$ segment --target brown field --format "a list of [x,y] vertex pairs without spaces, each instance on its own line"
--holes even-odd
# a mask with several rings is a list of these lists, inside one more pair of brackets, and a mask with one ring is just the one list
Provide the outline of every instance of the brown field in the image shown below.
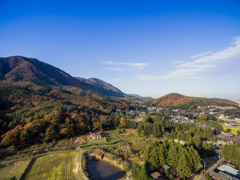
[[86,136],[84,135],[79,136],[73,137],[73,145],[77,145],[86,144],[87,143],[86,138]]
[[58,140],[55,146],[56,147],[66,147],[70,146],[81,145],[86,143],[86,136],[84,135],[81,135],[77,136],[67,139]]
[[137,130],[135,129],[126,129],[123,133],[119,134],[119,137],[125,138],[128,137],[133,136],[137,134]]

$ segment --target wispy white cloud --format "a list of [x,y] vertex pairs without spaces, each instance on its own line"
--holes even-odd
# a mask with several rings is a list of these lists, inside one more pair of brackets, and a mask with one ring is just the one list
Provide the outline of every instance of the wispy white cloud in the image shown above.
[[235,37],[229,47],[217,52],[213,53],[214,52],[209,52],[201,54],[195,55],[194,58],[198,58],[197,59],[187,62],[182,63],[176,66],[174,71],[169,72],[167,75],[163,76],[158,76],[142,75],[138,75],[139,80],[154,80],[171,79],[175,79],[179,78],[184,79],[189,79],[204,78],[222,75],[236,73],[240,68],[240,37]]
[[209,55],[213,53],[212,51],[209,51],[204,53],[198,54],[196,54],[189,57],[192,59],[194,59],[199,58],[204,56]]
[[120,71],[124,71],[128,69],[125,68],[102,68],[102,69],[107,70]]
[[113,81],[124,81],[126,79],[122,78],[115,78],[117,79],[113,79]]
[[148,63],[125,63],[119,62],[121,63],[109,61],[104,61],[100,63],[102,63],[112,65],[126,67],[124,68],[104,68],[102,69],[111,70],[121,71],[128,70],[141,70],[145,69],[148,65]]
[[172,61],[176,64],[180,64],[184,62],[183,61]]

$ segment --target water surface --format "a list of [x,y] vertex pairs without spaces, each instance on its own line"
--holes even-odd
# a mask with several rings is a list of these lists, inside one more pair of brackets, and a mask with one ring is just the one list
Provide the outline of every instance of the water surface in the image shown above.
[[122,178],[126,175],[126,172],[119,168],[105,161],[95,160],[90,160],[92,161],[88,161],[88,171],[90,175],[90,178],[94,180],[114,180]]

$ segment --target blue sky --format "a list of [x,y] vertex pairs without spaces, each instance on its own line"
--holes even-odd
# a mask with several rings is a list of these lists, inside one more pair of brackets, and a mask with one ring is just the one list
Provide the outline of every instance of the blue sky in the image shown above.
[[71,75],[85,78],[96,77],[114,85],[126,93],[132,93],[156,98],[172,92],[177,92],[188,96],[211,97],[234,99],[240,99],[240,19],[240,0],[174,0],[149,1],[139,0],[126,0],[116,1],[110,0],[86,1],[36,0],[32,1],[28,0],[0,0],[0,57],[18,55],[33,57],[62,69]]

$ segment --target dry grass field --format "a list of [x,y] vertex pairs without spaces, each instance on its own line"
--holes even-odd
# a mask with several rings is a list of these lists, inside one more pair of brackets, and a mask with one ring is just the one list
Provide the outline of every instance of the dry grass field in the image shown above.
[[120,139],[121,138],[133,137],[137,135],[137,129],[126,129],[125,131],[120,134],[119,135]]
[[19,179],[22,174],[23,173],[25,169],[28,165],[30,161],[30,160],[26,161],[21,161],[9,164],[10,165],[5,165],[0,167],[0,179],[3,180],[8,180],[12,177],[16,177],[16,179]]
[[73,180],[77,179],[76,176],[73,171],[74,165],[76,162],[78,154],[77,152],[67,152],[69,153],[64,153],[51,155],[38,158],[34,161],[32,165],[27,172],[24,178],[26,180],[59,180],[64,179],[69,180]]

